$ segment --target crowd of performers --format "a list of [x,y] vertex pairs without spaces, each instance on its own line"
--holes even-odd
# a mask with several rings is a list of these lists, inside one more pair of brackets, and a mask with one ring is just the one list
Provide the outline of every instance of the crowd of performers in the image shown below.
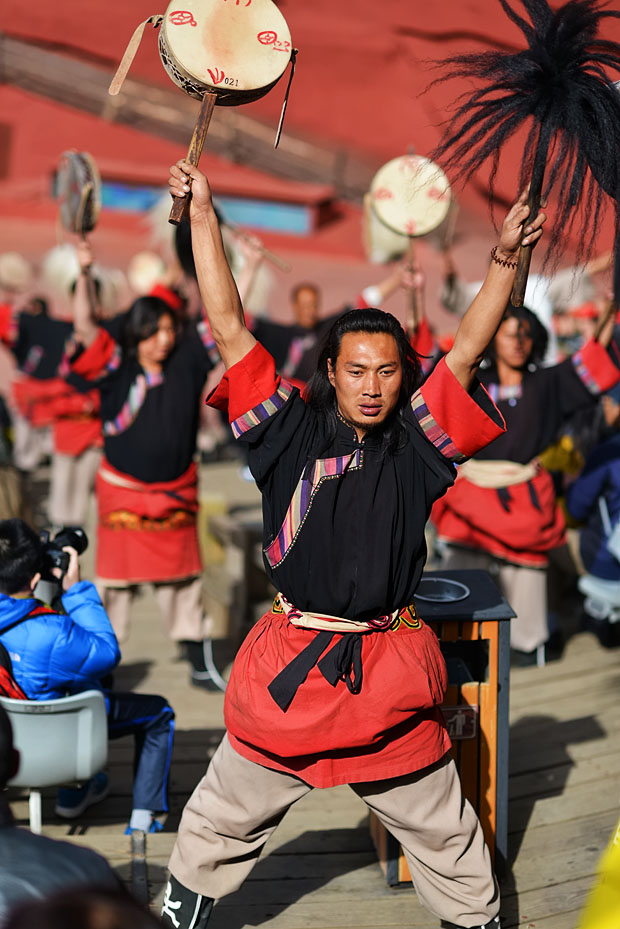
[[[26,484],[23,503],[31,499],[26,480],[46,456],[51,456],[49,497],[43,520],[51,526],[84,524],[95,485],[98,510],[96,578],[119,641],[128,638],[131,601],[140,583],[153,582],[167,631],[191,662],[196,684],[205,672],[202,644],[209,630],[202,606],[201,561],[196,530],[198,503],[197,434],[200,429],[204,384],[220,358],[207,323],[200,313],[189,316],[182,288],[166,280],[153,285],[124,312],[111,318],[103,314],[91,246],[84,241],[77,246],[79,273],[67,286],[65,318],[51,315],[44,297],[19,298],[19,290],[27,287],[27,272],[17,255],[0,256],[3,301],[0,311],[0,338],[14,355],[16,370],[2,414],[11,428],[13,461]],[[601,306],[592,280],[609,267],[606,255],[583,271],[567,268],[550,280],[532,275],[525,300],[533,309],[509,307],[481,366],[480,379],[508,424],[507,432],[459,467],[457,482],[432,507],[433,550],[445,568],[483,567],[495,576],[518,616],[512,624],[512,648],[542,664],[545,644],[559,632],[547,588],[547,566],[550,559],[575,575],[584,572],[577,556],[566,553],[566,509],[558,506],[566,482],[548,449],[571,447],[571,481],[596,442],[612,429],[600,414],[599,396],[613,386],[616,371],[612,316],[596,339],[592,338]],[[267,316],[247,317],[252,332],[274,359],[278,372],[301,391],[311,379],[325,334],[348,306],[326,316],[320,313],[321,290],[312,282],[300,282],[291,291],[292,324],[273,323]],[[423,274],[397,266],[379,285],[368,287],[351,302],[350,307],[380,306],[396,289],[415,290],[420,317],[406,326],[426,378],[449,347],[453,337],[436,338],[424,314]],[[588,510],[573,491],[567,497],[578,519],[586,521],[585,568],[593,567],[588,553],[605,547],[602,540],[620,509],[611,495],[609,520],[602,519],[596,498]],[[459,280],[451,257],[447,255],[443,305],[461,317],[480,286]],[[243,271],[237,281],[243,295],[250,289],[263,255],[257,241],[245,238]],[[177,233],[177,251],[186,281],[196,282],[189,223]],[[3,468],[2,507],[8,516],[19,508],[15,471]],[[615,581],[617,573],[608,566],[601,579]],[[79,349],[70,360],[67,348],[73,338]]]
[[[0,339],[15,358],[16,371],[3,413],[2,436],[12,435],[13,468],[3,441],[1,516],[26,515],[18,486],[51,453],[50,491],[45,520],[51,526],[83,524],[94,485],[97,505],[96,577],[101,599],[120,643],[129,636],[131,601],[140,584],[153,584],[167,633],[190,663],[192,683],[212,687],[197,528],[198,486],[197,442],[206,380],[214,368],[227,369],[208,404],[226,415],[263,498],[265,568],[279,595],[237,654],[226,696],[226,737],[187,806],[173,854],[167,904],[179,918],[194,911],[205,926],[213,900],[239,887],[285,810],[311,788],[350,783],[402,843],[421,901],[455,926],[495,925],[500,900],[479,824],[462,798],[440,709],[447,675],[435,638],[417,614],[412,600],[427,557],[427,545],[448,568],[482,568],[494,575],[517,615],[511,624],[511,644],[521,661],[544,663],[545,646],[554,630],[547,588],[548,562],[566,555],[566,511],[583,522],[581,585],[590,617],[607,645],[620,610],[620,562],[607,547],[620,513],[619,357],[613,312],[597,328],[592,276],[607,269],[605,259],[567,287],[588,299],[551,328],[555,281],[531,281],[528,309],[509,305],[515,250],[523,234],[537,240],[545,215],[521,225],[528,210],[522,197],[508,214],[486,278],[470,297],[448,260],[444,301],[462,319],[454,336],[439,339],[423,314],[424,274],[400,265],[333,315],[321,316],[319,287],[307,281],[291,290],[292,325],[243,314],[242,302],[260,263],[261,249],[248,246],[243,274],[233,282],[205,176],[183,164],[172,169],[172,195],[186,194],[186,172],[194,177],[193,218],[177,234],[178,257],[190,290],[199,291],[198,313],[189,312],[184,288],[162,279],[112,319],[103,314],[92,244],[77,245],[77,271],[66,292],[67,318],[52,316],[43,297],[18,298],[19,287],[0,261]],[[375,308],[400,287],[414,293],[419,316],[405,326]],[[556,459],[570,446],[570,464],[588,462],[569,488]],[[423,670],[418,681],[411,678],[410,665]],[[441,815],[432,813],[441,795]]]

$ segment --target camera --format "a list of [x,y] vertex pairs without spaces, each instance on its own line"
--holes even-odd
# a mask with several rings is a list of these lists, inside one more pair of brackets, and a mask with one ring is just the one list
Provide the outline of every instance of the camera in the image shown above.
[[[80,556],[88,547],[88,538],[84,530],[78,526],[69,526],[60,528],[52,540],[48,531],[44,531],[39,535],[44,547],[43,561],[40,568],[42,580],[54,583],[61,581],[69,566],[69,554],[62,549],[66,547],[72,547]],[[61,577],[59,578],[53,573],[55,569],[60,569]]]

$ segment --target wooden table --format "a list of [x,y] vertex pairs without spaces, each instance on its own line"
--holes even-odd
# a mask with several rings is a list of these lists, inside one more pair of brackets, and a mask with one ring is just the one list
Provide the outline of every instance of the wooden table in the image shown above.
[[[442,577],[460,583],[471,592],[462,599],[451,602],[433,602],[416,596],[417,611],[438,635],[448,669],[449,685],[442,707],[453,744],[452,751],[459,771],[464,793],[478,814],[496,869],[501,872],[507,859],[508,825],[508,791],[510,620],[515,614],[489,575],[485,571],[465,570],[461,571],[437,571],[425,573],[419,592],[425,587],[432,597]],[[371,813],[370,830],[388,884],[392,885],[411,880],[407,864],[398,843]]]

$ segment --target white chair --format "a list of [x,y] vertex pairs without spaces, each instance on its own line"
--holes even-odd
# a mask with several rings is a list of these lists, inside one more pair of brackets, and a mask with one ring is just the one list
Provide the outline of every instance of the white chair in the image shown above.
[[20,755],[19,771],[8,784],[29,789],[30,829],[36,833],[41,833],[41,788],[87,781],[106,764],[108,748],[107,717],[103,694],[95,689],[78,694],[51,700],[31,701],[0,697],[0,703],[9,716],[13,730],[14,744]]

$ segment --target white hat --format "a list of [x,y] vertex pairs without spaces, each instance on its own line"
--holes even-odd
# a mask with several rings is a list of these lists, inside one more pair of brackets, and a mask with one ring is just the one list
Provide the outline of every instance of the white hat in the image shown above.
[[33,269],[30,263],[21,254],[14,252],[0,253],[0,287],[12,291],[21,292],[27,289],[33,278]]

